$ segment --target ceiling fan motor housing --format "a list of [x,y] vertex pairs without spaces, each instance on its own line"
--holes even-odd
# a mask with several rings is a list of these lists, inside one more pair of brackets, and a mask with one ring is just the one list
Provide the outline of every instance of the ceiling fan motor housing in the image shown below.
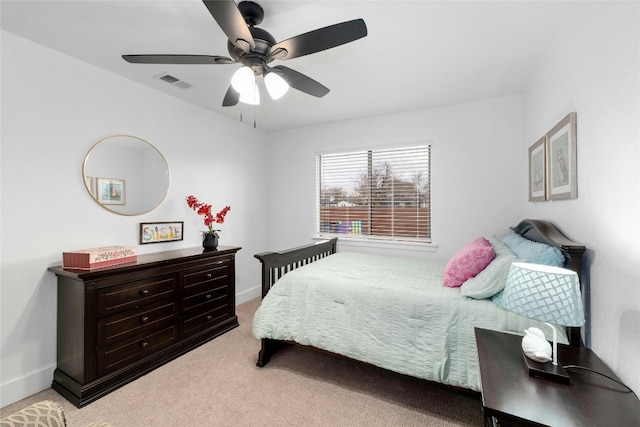
[[252,26],[259,25],[262,21],[264,17],[264,11],[262,7],[258,4],[254,2],[250,1],[241,1],[237,6],[244,19],[248,26]]
[[253,70],[255,75],[263,74],[265,65],[275,60],[268,55],[271,48],[276,42],[275,38],[265,30],[254,26],[261,23],[264,17],[264,11],[262,7],[255,2],[247,1],[243,1],[238,4],[238,8],[244,19],[254,40],[255,48],[248,53],[236,45],[228,41],[228,50],[231,57],[249,67]]

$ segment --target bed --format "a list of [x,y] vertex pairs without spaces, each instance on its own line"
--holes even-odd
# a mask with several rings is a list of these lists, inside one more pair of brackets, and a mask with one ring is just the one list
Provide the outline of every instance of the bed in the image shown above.
[[[553,261],[582,275],[585,247],[570,240],[552,223],[540,220],[522,220],[503,241],[494,237],[485,239],[490,245],[495,255],[486,265],[477,267],[481,271],[458,286],[442,286],[451,277],[453,261],[462,254],[469,244],[448,261],[431,261],[336,251],[337,238],[280,252],[267,252],[254,255],[262,264],[262,301],[254,317],[252,334],[262,342],[256,365],[263,367],[282,344],[292,343],[323,350],[403,374],[460,388],[481,391],[474,328],[478,327],[522,335],[526,328],[533,326],[552,334],[543,323],[517,315],[499,307],[500,286],[507,277],[495,272],[502,271],[514,260],[538,261],[538,251],[527,260],[511,243],[536,245],[534,250],[555,251],[559,255]],[[559,342],[581,345],[581,329],[557,327]]]

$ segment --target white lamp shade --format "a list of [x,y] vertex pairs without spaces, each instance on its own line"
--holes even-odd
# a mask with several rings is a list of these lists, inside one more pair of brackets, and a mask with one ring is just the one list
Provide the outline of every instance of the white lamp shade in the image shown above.
[[252,69],[246,66],[243,66],[236,71],[232,77],[231,82],[232,87],[239,93],[242,94],[250,92],[253,90],[255,83],[255,76]]
[[281,76],[274,72],[270,72],[265,75],[264,79],[267,90],[272,99],[276,100],[282,97],[288,91],[289,87],[288,83],[284,80]]
[[240,94],[239,101],[246,104],[253,105],[259,105],[260,103],[260,95],[257,84],[254,81],[253,86],[253,90],[248,92],[242,93]]
[[585,321],[581,294],[579,286],[579,280],[576,272],[567,269],[529,263],[513,262],[510,268],[501,303],[503,307],[518,314],[541,321],[554,323],[558,325],[575,327],[583,325]]

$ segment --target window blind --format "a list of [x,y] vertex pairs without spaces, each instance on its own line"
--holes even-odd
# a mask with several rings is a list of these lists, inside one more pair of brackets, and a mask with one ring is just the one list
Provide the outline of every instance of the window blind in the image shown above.
[[360,151],[345,153],[317,155],[317,230],[319,234],[346,235],[397,240],[408,240],[431,241],[430,206],[430,169],[431,153],[429,145],[415,147]]

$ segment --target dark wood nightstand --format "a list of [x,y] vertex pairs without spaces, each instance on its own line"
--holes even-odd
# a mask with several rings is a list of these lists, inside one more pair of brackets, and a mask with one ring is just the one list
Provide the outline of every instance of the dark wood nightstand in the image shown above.
[[[529,376],[522,357],[520,336],[477,328],[475,332],[478,351],[482,390],[483,408],[486,426],[503,425],[528,426],[640,426],[640,402],[637,397],[622,386],[600,375],[581,369],[567,369],[570,379],[570,385],[547,379]],[[595,370],[616,379],[615,374],[589,349],[558,344],[558,361],[563,365],[578,365]]]

